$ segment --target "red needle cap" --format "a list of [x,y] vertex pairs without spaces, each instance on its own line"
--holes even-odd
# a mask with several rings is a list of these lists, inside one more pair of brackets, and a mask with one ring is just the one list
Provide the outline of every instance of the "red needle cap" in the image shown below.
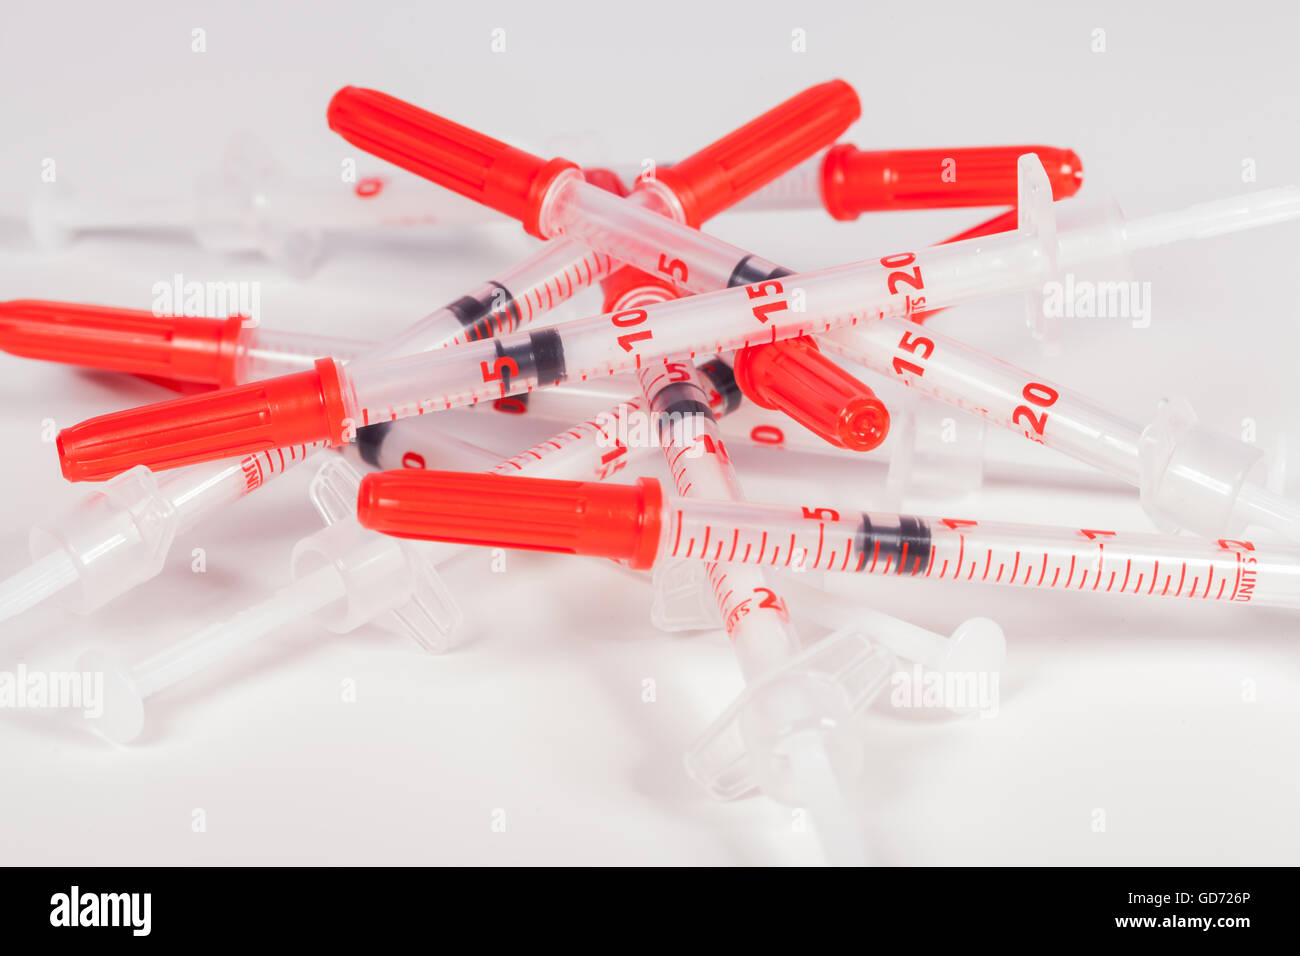
[[[347,86],[335,94],[326,113],[330,127],[359,148],[521,221],[528,232],[543,239],[539,219],[544,198],[558,177],[576,165],[559,157],[548,161],[381,92]],[[688,158],[655,175],[680,201],[687,223],[696,225],[745,197],[836,139],[861,113],[858,98],[847,82],[836,80],[807,89]],[[597,173],[593,181],[608,188]]]
[[1056,201],[1076,194],[1082,183],[1082,164],[1073,150],[1037,145],[888,151],[862,151],[849,144],[841,144],[828,151],[823,167],[823,199],[826,210],[837,220],[852,220],[865,211],[1012,205],[1017,202],[1017,159],[1025,153],[1036,153],[1045,167]]
[[679,297],[679,293],[673,283],[631,267],[624,266],[609,275],[600,282],[604,296],[602,313],[608,314],[672,300]]
[[591,184],[621,197],[627,196],[630,190],[626,184],[611,170],[603,168],[584,168],[583,177]]
[[641,477],[633,486],[453,472],[406,469],[369,474],[362,479],[357,506],[358,519],[363,526],[399,537],[596,556],[626,561],[634,568],[649,568],[657,555],[661,525],[662,493],[657,480]]
[[64,302],[33,300],[16,300],[0,303],[0,348],[15,355],[73,365],[209,384],[234,385],[234,372],[243,318],[237,315],[224,319],[178,316],[157,316],[150,312]]
[[849,84],[837,79],[810,87],[691,156],[655,173],[656,177],[673,192],[682,206],[687,223],[696,227],[757,190],[834,141],[860,116],[861,108],[857,95]]
[[564,158],[547,161],[379,91],[353,87],[343,87],[333,96],[327,111],[328,126],[357,147],[522,222],[527,231],[542,238],[537,221],[543,199],[556,178],[576,165]]
[[782,411],[832,444],[857,451],[865,451],[877,447],[888,434],[890,419],[886,408],[870,389],[821,353],[811,337],[801,337],[737,350],[734,366],[735,377],[745,395],[761,406]]
[[107,479],[141,463],[157,470],[243,455],[303,443],[323,441],[341,445],[348,433],[338,367],[333,359],[318,359],[314,370],[273,378],[235,388],[182,398],[94,418],[60,431],[57,443],[63,475],[71,481]]

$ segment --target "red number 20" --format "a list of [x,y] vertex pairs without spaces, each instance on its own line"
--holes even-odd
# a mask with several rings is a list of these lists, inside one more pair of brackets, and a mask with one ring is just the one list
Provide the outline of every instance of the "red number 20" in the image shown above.
[[[1030,426],[1037,437],[1026,432],[1026,436],[1041,444],[1048,416],[1046,411],[1036,412],[1027,405],[1019,405],[1014,411],[1012,419],[1013,423],[1022,423],[1022,419],[1027,419]],[[1044,409],[1052,406],[1060,396],[1056,389],[1041,383],[1028,383],[1022,391],[1023,397],[1029,402]]]

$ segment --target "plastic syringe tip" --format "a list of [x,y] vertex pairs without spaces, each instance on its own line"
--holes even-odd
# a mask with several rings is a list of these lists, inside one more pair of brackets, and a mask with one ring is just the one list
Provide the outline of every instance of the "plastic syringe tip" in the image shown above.
[[648,568],[654,563],[661,525],[662,492],[656,480],[642,477],[633,486],[440,471],[395,470],[366,475],[361,482],[357,505],[358,520],[365,527],[398,537],[596,556],[626,561],[634,568]]
[[558,176],[577,166],[568,160],[554,159],[547,161],[379,91],[349,86],[339,90],[332,98],[327,111],[329,127],[357,147],[522,222],[529,232],[542,238],[537,221],[543,199]]
[[18,356],[92,368],[221,385],[233,385],[243,318],[237,315],[224,319],[182,316],[156,315],[151,312],[76,303],[36,300],[14,300],[0,303],[0,349]]
[[62,472],[69,481],[102,480],[141,464],[157,470],[319,441],[341,444],[344,440],[346,416],[339,370],[334,359],[319,359],[313,370],[256,382],[236,388],[186,397],[93,418],[60,431],[57,442]]
[[849,144],[841,144],[828,151],[822,170],[823,203],[834,219],[853,220],[866,211],[1013,205],[1017,202],[1017,159],[1025,153],[1037,153],[1048,175],[1054,200],[1067,198],[1077,193],[1082,183],[1082,162],[1074,150],[1040,145],[881,151],[862,151]]
[[94,730],[110,742],[125,744],[137,739],[143,730],[145,722],[144,700],[146,696],[138,686],[129,667],[111,656],[99,650],[90,650],[81,655],[76,665],[78,671],[102,676],[101,714],[94,724]]
[[822,354],[811,337],[802,337],[743,349],[737,352],[734,369],[737,381],[746,396],[763,407],[782,411],[832,444],[855,451],[867,451],[880,445],[888,433],[890,420],[888,410],[869,388]]

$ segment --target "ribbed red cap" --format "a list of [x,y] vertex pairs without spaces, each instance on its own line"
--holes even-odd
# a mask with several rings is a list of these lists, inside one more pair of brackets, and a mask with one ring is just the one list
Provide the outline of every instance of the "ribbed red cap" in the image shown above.
[[1082,164],[1077,154],[1069,149],[1036,145],[887,151],[862,151],[849,144],[841,144],[828,151],[823,167],[823,202],[828,212],[837,220],[852,220],[865,211],[1012,205],[1017,202],[1017,159],[1025,153],[1037,153],[1051,182],[1054,200],[1072,197],[1082,185]]
[[0,303],[0,348],[18,356],[92,368],[212,384],[232,385],[243,318],[237,315],[224,319],[178,316],[158,316],[146,311],[42,300],[15,300]]
[[626,561],[634,568],[652,567],[658,550],[661,525],[662,492],[656,479],[640,478],[633,486],[453,472],[404,469],[366,475],[361,483],[357,506],[358,519],[363,526],[398,537],[596,556]]
[[679,298],[679,293],[673,283],[632,267],[625,266],[616,270],[601,281],[601,287],[604,294],[602,313],[607,314]]
[[63,475],[73,481],[106,479],[143,463],[153,469],[165,469],[323,440],[340,445],[345,439],[345,413],[338,366],[331,358],[316,361],[315,369],[94,418],[60,431],[57,444]]
[[583,168],[583,178],[591,184],[621,197],[626,197],[629,193],[630,189],[613,170],[602,168]]
[[332,98],[327,111],[328,126],[357,147],[522,222],[527,231],[540,237],[538,219],[545,193],[564,170],[577,168],[572,162],[561,159],[545,160],[381,92],[355,87],[343,87]]
[[747,397],[765,408],[778,409],[834,445],[857,451],[866,451],[877,447],[888,434],[890,419],[886,408],[870,389],[821,353],[812,338],[802,337],[737,350],[733,367],[736,380]]
[[688,224],[696,226],[743,199],[834,141],[860,116],[861,108],[857,94],[847,82],[836,79],[806,89],[719,140],[670,167],[656,171],[656,178],[674,192],[683,209]]

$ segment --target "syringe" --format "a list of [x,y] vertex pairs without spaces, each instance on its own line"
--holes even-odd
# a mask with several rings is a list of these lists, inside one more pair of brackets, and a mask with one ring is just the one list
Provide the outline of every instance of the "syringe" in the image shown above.
[[735,211],[824,208],[836,220],[851,221],[864,212],[1011,205],[1017,201],[1016,160],[1028,152],[1038,155],[1048,173],[1053,197],[1058,200],[1075,195],[1083,184],[1082,163],[1075,151],[1042,145],[937,148],[905,150],[865,151],[843,142],[809,159],[735,206]]
[[[1006,640],[1000,625],[985,617],[968,618],[945,636],[873,609],[857,601],[802,580],[803,575],[782,575],[780,583],[783,598],[795,618],[814,622],[831,629],[856,631],[887,647],[897,657],[941,673],[973,678],[1000,673],[1006,658]],[[665,629],[679,631],[713,630],[723,626],[715,608],[709,606],[707,614],[703,603],[690,600],[684,590],[706,578],[699,561],[665,559],[654,566],[656,580],[664,570],[675,583],[670,597],[675,613],[674,627]],[[949,708],[959,714],[970,714],[981,709],[978,702],[965,698],[951,700]]]
[[[842,81],[810,87],[674,167],[678,187],[689,192],[708,187],[708,204],[698,203],[698,214],[710,216],[799,161],[840,132],[859,114],[856,94]],[[611,268],[609,259],[577,241],[551,242],[528,259],[442,309],[436,311],[378,349],[368,350],[366,358],[405,354],[455,342],[484,339],[520,327],[602,277]],[[203,328],[198,338],[228,346],[232,331]],[[637,189],[628,201],[656,208],[661,204],[656,193]],[[723,167],[729,162],[742,163],[745,178],[734,177]],[[275,342],[272,351],[276,357],[293,352],[290,344]],[[170,329],[149,330],[150,334],[170,334]],[[218,357],[213,360],[219,368],[230,363]],[[96,332],[92,321],[89,333],[93,342]],[[94,355],[96,348],[89,344],[87,351]]]
[[111,371],[226,387],[311,368],[316,359],[329,355],[345,362],[380,344],[317,334],[268,330],[237,314],[224,318],[157,315],[150,311],[46,300],[13,300],[0,303],[0,348],[13,355]]
[[340,230],[409,228],[414,226],[451,225],[501,221],[500,217],[461,198],[425,188],[415,178],[391,173],[369,174],[345,167],[336,183],[309,184],[281,169],[264,147],[249,136],[233,137],[219,170],[198,179],[190,196],[118,197],[100,192],[89,196],[60,184],[45,184],[33,196],[27,212],[32,238],[44,249],[62,248],[82,233],[187,232],[202,246],[218,254],[261,254],[296,276],[308,274],[319,261],[328,233]]
[[[260,254],[299,277],[315,268],[330,233],[358,230],[406,230],[423,226],[451,226],[503,221],[495,212],[447,191],[424,189],[418,179],[391,172],[360,173],[348,168],[334,185],[306,183],[286,173],[263,145],[248,135],[236,135],[228,146],[220,169],[200,178],[190,196],[140,196],[84,195],[60,183],[46,183],[32,197],[26,212],[32,239],[45,250],[63,247],[85,233],[186,232],[210,250],[227,255]],[[1005,156],[1037,151],[1052,174],[1058,199],[1079,190],[1080,166],[1076,153],[1056,147],[960,147],[925,150],[864,151],[843,142],[798,166],[739,203],[738,211],[826,208],[837,219],[851,219],[867,209],[990,206],[1014,203],[1015,185],[1005,177]],[[642,166],[584,169],[587,180],[627,196]]]
[[[296,275],[306,275],[316,266],[330,232],[463,225],[504,221],[496,212],[447,191],[424,189],[416,178],[392,173],[349,173],[336,184],[312,186],[285,174],[263,146],[247,136],[236,136],[229,145],[220,170],[200,179],[190,197],[118,197],[81,194],[58,183],[44,184],[29,203],[28,222],[33,239],[44,249],[62,248],[80,234],[173,231],[189,232],[204,247],[222,254],[259,253]],[[793,169],[736,206],[739,211],[824,208],[837,219],[849,219],[866,210],[1009,204],[1014,201],[1014,178],[1006,179],[1006,160],[1030,151],[1039,153],[1052,174],[1058,199],[1076,192],[1081,181],[1079,157],[1069,150],[1043,146],[866,151],[841,143]],[[642,171],[639,167],[585,168],[585,178],[625,196]]]
[[[13,300],[0,303],[0,349],[17,356],[174,381],[228,387],[282,374],[311,370],[319,358],[329,356],[345,362],[383,345],[378,342],[244,326],[241,315],[219,318],[156,315],[148,311],[57,301]],[[636,382],[630,378],[611,391],[604,382],[567,390],[576,403],[584,393],[603,405],[636,393]],[[566,421],[587,414],[592,406],[590,402],[575,415],[564,415]],[[729,365],[726,372],[729,389],[735,386]]]
[[1139,489],[1143,508],[1163,530],[1187,529],[1202,535],[1236,534],[1250,524],[1274,528],[1292,540],[1300,540],[1300,511],[1290,502],[1267,490],[1259,481],[1265,454],[1258,446],[1217,434],[1199,423],[1189,405],[1180,401],[1161,403],[1154,419],[1144,427],[1086,397],[927,328],[923,335],[905,323],[887,321],[834,332],[822,338],[827,348],[926,394],[1078,460]]
[[[1260,500],[1260,512],[1236,514],[1238,493],[1247,475],[1263,464],[1263,451],[1252,445],[1214,435],[1199,427],[1190,409],[1173,403],[1162,408],[1155,422],[1147,426],[1126,423],[1089,401],[938,333],[922,336],[895,321],[860,325],[827,333],[823,343],[830,350],[947,403],[1055,449],[1117,480],[1140,488],[1143,505],[1162,528],[1173,531],[1185,526],[1204,535],[1235,533],[1249,520],[1277,526],[1287,520],[1275,497],[1261,488],[1246,486],[1246,501]],[[670,300],[677,294],[673,285],[625,266],[604,279],[606,311]],[[783,357],[763,348],[752,348],[738,383],[754,403],[747,409],[780,407],[784,396],[793,395],[782,375],[766,372],[762,365]],[[889,448],[868,450],[869,457],[883,450],[891,465],[890,484],[896,499],[909,481],[919,432],[904,425],[904,435]],[[944,243],[1003,232],[1008,227],[1005,213]],[[828,378],[817,392],[828,401],[819,411],[836,408],[848,393]],[[944,451],[948,463],[957,464],[963,450],[979,455],[979,446],[950,444]],[[759,434],[784,438],[786,430],[770,424]],[[1050,413],[1031,407],[1054,396]]]
[[[575,390],[562,396],[566,414],[540,419],[560,431],[524,454],[528,459],[551,458],[563,436],[573,439],[571,423],[577,421],[598,428],[594,436],[601,459],[598,478],[606,478],[627,465],[629,451],[645,450],[639,445],[634,449],[628,445],[636,416],[645,414],[645,399],[632,395],[636,382],[630,382],[630,388]],[[443,416],[433,419],[418,417],[382,423],[362,429],[349,449],[355,449],[358,457],[375,469],[426,468],[445,457],[440,448],[445,436],[434,428]],[[724,422],[744,406],[730,366],[719,357],[698,363],[695,368],[705,386],[705,400],[715,416]],[[468,416],[481,428],[483,411],[461,410],[444,414]],[[834,452],[840,451],[823,442],[818,442],[819,447]],[[543,393],[549,395],[564,390],[562,386]]]
[[278,629],[315,618],[333,633],[348,633],[366,624],[375,624],[410,638],[427,651],[438,652],[462,621],[462,612],[437,570],[438,549],[410,542],[394,549],[357,524],[353,504],[361,476],[341,457],[327,461],[314,477],[308,494],[327,527],[297,542],[291,560],[293,581],[264,600],[133,665],[124,665],[102,650],[93,650],[80,657],[78,668],[105,676],[102,716],[94,728],[113,743],[128,743],[144,729],[144,701]]
[[[345,362],[378,347],[376,343],[302,333],[280,332],[246,326],[243,317],[216,318],[158,315],[151,312],[84,304],[37,300],[0,301],[0,348],[23,357],[136,374],[154,380],[202,383],[226,387],[313,368],[316,360],[326,355]],[[818,355],[794,369],[795,376],[814,377],[824,419],[873,422],[882,433],[888,430],[888,413],[883,404],[848,373]],[[633,304],[676,298],[674,287],[630,268],[619,270],[607,292],[604,312],[617,312]]]
[[[567,160],[528,159],[539,172],[523,180],[512,165],[497,169],[492,162],[465,158],[466,153],[517,155],[517,151],[426,111],[376,92],[348,89],[336,93],[330,112],[331,125],[357,146],[521,220],[526,230],[538,236],[573,235],[629,264],[698,292],[745,284],[752,299],[773,299],[754,308],[760,322],[792,307],[786,289],[799,289],[806,293],[805,307],[810,315],[822,312],[803,276],[793,278],[785,268],[663,217],[656,217],[586,183]],[[1300,217],[1300,187],[1274,189],[1137,220],[1107,222],[1068,231],[1057,229],[1052,210],[1052,188],[1041,162],[1023,157],[1017,205],[1023,228],[1020,234],[950,244],[923,254],[904,253],[882,258],[889,293],[908,313],[927,311],[974,297],[1030,287],[1082,262],[1110,258],[1188,238],[1204,238]],[[815,389],[781,388],[785,362],[773,361],[770,348],[737,355],[737,378],[749,395],[756,380],[770,383],[766,397],[797,420],[815,420],[818,401]],[[688,222],[694,198],[673,186],[668,170],[652,184],[670,205],[675,202]],[[464,163],[473,162],[476,175],[467,187]],[[865,289],[857,305],[864,306],[874,298]],[[969,250],[985,254],[972,263]]]
[[[888,437],[891,418],[884,403],[870,391],[864,393],[862,385],[855,377],[821,355],[813,339],[801,337],[763,354],[775,365],[758,376],[751,374],[748,384],[733,378],[739,388],[759,407],[775,411],[779,405],[768,400],[767,393],[772,390],[800,393],[798,422],[830,448],[846,449],[855,454],[873,451]],[[622,313],[678,298],[682,292],[675,284],[631,267],[622,267],[602,281],[604,296],[602,311],[607,314]],[[851,441],[845,442],[839,433],[850,422]]]
[[[827,460],[873,466],[883,475],[883,493],[878,507],[899,511],[906,495],[958,497],[990,484],[1023,487],[1062,486],[1092,489],[1111,494],[1128,494],[1130,486],[1088,465],[1061,455],[1054,461],[1013,432],[990,429],[983,418],[953,410],[951,406],[916,391],[904,393],[891,414],[890,434],[880,446],[867,452],[848,451],[829,444],[778,413],[745,401],[718,422],[729,449],[760,449],[773,455],[808,456],[807,467],[817,467],[817,461]],[[633,389],[625,375],[557,386],[493,401],[488,412],[481,404],[465,414],[496,414],[533,419],[557,426],[589,415],[592,409],[627,399]],[[710,397],[715,399],[720,377],[710,376]],[[425,429],[426,443],[437,441],[435,433]],[[739,392],[729,366],[730,388]]]
[[[565,240],[548,244],[535,255],[466,296],[424,318],[396,338],[367,352],[367,356],[396,354],[434,348],[454,342],[484,339],[526,323],[608,272],[611,261],[580,243]],[[689,184],[693,175],[708,175],[714,186],[713,197],[719,208],[792,165],[838,134],[858,112],[857,98],[846,84],[834,83],[812,88],[794,97],[692,157],[678,175]],[[130,520],[129,513],[116,511],[99,526],[107,535],[67,545],[67,556],[40,562],[0,586],[0,597],[13,615],[79,579],[85,584],[89,573],[82,555],[94,555],[99,567],[93,578],[112,578],[113,582],[90,607],[101,603],[156,574],[171,539],[169,531],[158,554],[143,560],[115,545],[120,539],[109,530],[113,522]],[[195,469],[169,479],[182,487],[192,522],[219,511],[230,499],[216,490],[228,487],[252,490],[243,480],[247,468],[260,471],[262,459],[292,464],[297,458],[284,459],[283,447],[300,444],[291,441],[265,446],[239,463]],[[716,182],[715,164],[719,155],[755,162],[763,169],[754,179],[735,184],[730,193]],[[92,495],[85,507],[103,508],[99,498]],[[166,512],[170,500],[166,494],[156,507]],[[226,455],[213,455],[190,460],[215,460]]]
[[[261,486],[267,479],[300,462],[326,443],[284,442],[229,462],[216,455],[211,464],[176,471],[161,478],[144,468],[131,470],[51,520],[49,527],[32,531],[32,564],[0,584],[0,620],[22,612],[74,583],[79,586],[76,608],[85,614],[159,573],[174,536]],[[121,338],[147,342],[146,347],[121,350],[128,370],[147,372],[155,370],[205,377],[254,372],[284,355],[296,356],[297,337],[257,336],[249,340],[235,317],[224,320],[152,320],[134,312],[89,308],[64,314],[82,338],[79,347],[89,361],[113,363],[113,342]],[[465,297],[423,318],[390,344],[373,350],[434,348],[466,335],[491,336],[505,321],[529,321],[536,310],[512,308],[513,298],[500,296],[503,285],[496,279],[479,288],[478,298]],[[560,301],[610,268],[609,258],[590,253],[573,280],[564,272],[572,266],[569,251],[553,244],[505,274],[516,286],[536,294],[535,287],[517,283],[539,281],[548,289],[546,303]],[[48,313],[25,311],[15,319],[19,343],[29,335],[48,346],[48,334],[36,328]],[[554,268],[556,259],[562,260],[565,282],[558,281]]]
[[944,582],[960,581],[1107,594],[1127,594],[1300,609],[1300,549],[1248,541],[1054,527],[866,512],[849,514],[825,507],[664,498],[656,480],[645,478],[630,486],[537,480],[423,471],[378,473],[364,478],[357,507],[361,524],[396,536],[609,557],[647,568],[664,557],[836,572],[888,574]]
[[[711,793],[725,794],[729,788],[749,788],[766,780],[775,781],[777,797],[809,808],[830,860],[848,851],[855,862],[862,846],[841,771],[858,769],[862,760],[845,760],[838,753],[851,749],[852,735],[840,725],[852,715],[845,702],[853,698],[831,678],[787,671],[801,644],[780,593],[760,567],[725,566],[709,561],[701,587],[710,590],[748,685],[743,704],[724,714],[722,721],[711,726],[685,756],[687,771]],[[742,502],[740,485],[710,408],[706,391],[689,360],[640,369],[638,378],[677,490],[684,498],[716,496]],[[856,655],[872,672],[868,682],[873,691],[883,687],[888,660],[863,636],[845,633],[841,640],[855,645]],[[782,716],[779,726],[762,717],[776,711]],[[792,755],[806,755],[806,761],[792,760]]]
[[75,587],[74,610],[86,614],[160,573],[175,536],[195,525],[204,517],[238,500],[323,446],[319,443],[275,449],[227,462],[218,462],[157,476],[143,465],[118,475],[68,509],[33,527],[30,542],[32,564],[0,583],[0,621],[15,616],[67,588]]
[[[636,204],[586,184],[574,163],[558,158],[546,161],[379,92],[348,87],[335,94],[328,111],[330,126],[353,144],[515,218],[538,238],[575,237],[630,264],[695,291],[709,291],[758,281],[790,272],[698,232],[696,227],[736,190],[735,182],[754,184],[755,178],[768,175],[764,166],[734,155],[718,155],[713,181],[689,160],[638,180],[636,190],[658,199],[658,207]],[[824,360],[812,342],[781,343],[769,349],[766,375],[799,397],[785,406],[796,419],[832,442],[865,451],[884,437],[883,407],[877,401],[866,408],[841,408],[838,399],[828,402],[820,394],[828,380],[848,379],[844,372]],[[779,127],[759,128],[757,122],[746,128],[748,135],[768,135]],[[855,383],[867,399],[873,397],[865,385]]]
[[[677,353],[710,354],[756,342],[796,336],[811,327],[802,315],[795,321],[773,323],[770,332],[754,319],[753,307],[738,302],[730,291],[665,303],[651,311],[644,309],[569,321],[562,325],[393,359],[342,364],[328,358],[317,361],[313,370],[95,418],[61,431],[58,446],[64,475],[71,480],[103,479],[139,463],[165,469],[226,456],[241,450],[271,448],[297,441],[296,434],[319,435],[332,444],[343,444],[361,426],[499,398],[566,381],[633,371],[644,363]],[[859,293],[849,284],[838,280],[842,321],[854,320]],[[877,415],[873,412],[860,431],[877,434]]]
[[[833,447],[848,447],[859,453],[872,453],[889,436],[890,418],[885,405],[873,395],[862,395],[860,383],[852,376],[819,357],[814,340],[804,336],[782,348],[742,350],[740,388],[757,408],[784,412]],[[685,290],[669,280],[626,265],[610,274],[601,283],[605,296],[601,311],[610,314],[643,307],[679,298]],[[946,242],[954,242],[1003,232],[1016,226],[1014,209],[1009,223],[1006,213],[969,229]],[[862,440],[848,445],[836,437],[845,423],[853,423],[854,431],[863,435]]]
[[[843,131],[861,111],[855,92],[840,80],[807,88],[674,166],[675,177],[685,191],[708,190],[708,201],[697,204],[700,217],[708,219],[794,165]],[[481,340],[512,332],[596,282],[613,267],[611,260],[582,242],[564,239],[546,244],[526,260],[435,313],[363,356],[366,361],[418,352],[448,344]],[[553,164],[529,164],[532,158],[513,151],[495,156],[503,168],[520,161],[515,173],[546,178],[561,170]],[[671,212],[657,191],[639,188],[619,200],[660,219],[659,212]],[[748,178],[733,175],[726,165],[729,161],[741,164]],[[330,105],[331,124],[335,123],[337,95]]]
[[[328,113],[331,128],[358,147],[519,220],[530,234],[546,239],[562,235],[580,238],[625,263],[699,293],[778,278],[790,272],[757,256],[692,229],[716,203],[714,192],[721,186],[699,177],[693,182],[682,181],[682,163],[640,178],[641,188],[654,192],[671,215],[665,217],[584,182],[575,164],[560,157],[546,161],[378,91],[347,87],[334,94]],[[753,173],[741,163],[723,163],[733,177],[744,181]],[[1052,202],[1052,184],[1043,172],[1044,201]]]
[[[708,402],[708,395],[700,377],[688,359],[642,368],[637,377],[674,484],[682,497],[719,498],[742,501],[740,483]],[[760,568],[729,568],[713,563],[706,564],[708,583],[734,647],[741,670],[750,680],[769,672],[793,655],[799,643],[782,600]]]
[[[71,479],[104,477],[139,462],[166,467],[230,452],[306,440],[341,440],[349,424],[392,419],[519,393],[560,382],[616,374],[674,354],[714,353],[870,321],[872,337],[893,336],[893,346],[884,361],[900,376],[925,361],[942,340],[900,317],[1031,286],[1060,263],[1073,265],[1097,255],[1169,241],[1179,236],[1215,234],[1300,216],[1300,190],[1288,187],[1132,221],[1118,234],[1105,226],[1061,232],[1051,244],[1027,231],[963,241],[861,263],[586,319],[486,343],[345,369],[326,361],[316,371],[210,396],[198,396],[95,419],[62,432],[59,442],[64,473]],[[1253,484],[1242,484],[1231,507],[1237,521],[1258,523],[1296,534],[1300,523],[1293,506]],[[1179,451],[1162,435],[1179,434],[1178,422],[1152,443],[1154,460],[1167,453],[1171,464],[1152,469],[1176,477],[1170,488],[1187,490],[1199,482],[1189,463],[1211,460],[1199,453],[1201,438]],[[1032,191],[1035,173],[1044,194],[1041,168],[1030,157],[1022,161],[1024,192]],[[967,349],[963,352],[991,371],[1006,367],[998,360]],[[804,311],[789,308],[793,292],[802,292]],[[1198,510],[1180,517],[1188,527],[1197,528]],[[1222,478],[1208,477],[1202,484],[1225,486]],[[1021,201],[1020,212],[1032,214],[1032,202]],[[1163,496],[1171,506],[1178,503],[1173,493]],[[1047,401],[1048,393],[1035,391],[1036,400]],[[953,402],[946,392],[935,396]]]
[[[193,524],[256,487],[279,461],[281,469],[305,458],[292,451],[297,442],[278,442],[234,463],[221,463],[180,472],[166,479],[166,490],[153,486],[153,475],[89,497],[58,527],[69,529],[51,545],[33,546],[34,564],[0,586],[0,617],[13,616],[77,581],[81,586],[82,608],[89,610],[158,574],[175,531]],[[422,319],[397,338],[367,353],[388,355],[488,337],[525,323],[609,271],[610,260],[577,242],[550,243],[532,257],[464,297]],[[766,172],[753,181],[735,186],[733,199],[799,160],[843,129],[858,111],[856,97],[845,84],[828,84],[805,91],[693,157],[697,162],[681,174],[689,182],[692,169],[711,175],[716,154],[761,160]],[[745,131],[756,125],[763,134],[771,123],[787,127],[785,136],[753,136]],[[86,508],[102,515],[88,527],[78,514]],[[720,188],[714,194],[720,208],[728,201]],[[172,517],[181,512],[177,502],[184,502],[185,524]],[[167,516],[141,523],[137,514]],[[517,299],[510,292],[511,285],[522,294]]]
[[[135,739],[144,725],[144,700],[214,664],[261,637],[313,614],[328,615],[329,629],[340,634],[374,622],[410,636],[427,651],[440,653],[459,644],[464,615],[453,594],[482,569],[465,561],[473,549],[396,541],[361,529],[355,519],[359,477],[349,464],[338,458],[323,465],[309,487],[311,499],[328,527],[297,542],[292,557],[293,582],[263,601],[135,665],[126,665],[97,650],[81,663],[85,669],[105,672],[105,712],[97,730],[119,744]],[[363,461],[377,467],[425,467],[426,462],[443,460],[452,445],[463,457],[485,465],[489,474],[556,476],[605,479],[646,449],[609,448],[626,419],[645,412],[644,404],[630,401],[575,425],[507,460],[473,445],[439,436],[428,442],[428,420],[408,420],[375,425],[356,446]],[[715,411],[724,415],[733,405],[721,400]],[[706,367],[727,369],[722,363],[706,363]],[[451,587],[442,579],[449,575],[455,579]]]

